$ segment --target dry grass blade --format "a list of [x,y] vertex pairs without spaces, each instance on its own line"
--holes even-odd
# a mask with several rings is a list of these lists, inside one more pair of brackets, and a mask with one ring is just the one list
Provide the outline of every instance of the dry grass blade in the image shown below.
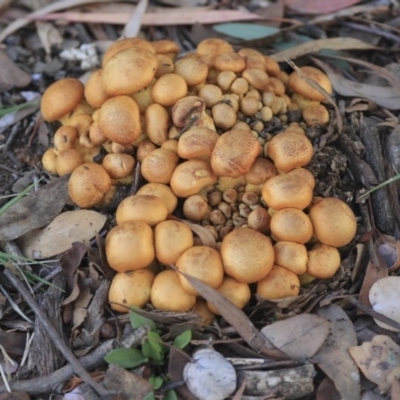
[[300,69],[296,66],[294,62],[290,60],[286,60],[286,61],[300,76],[303,79],[311,86],[320,93],[325,96],[326,100],[334,107],[336,115],[337,121],[337,126],[339,133],[341,133],[343,129],[343,118],[338,107],[337,106],[335,102],[332,98],[329,93],[328,93],[316,82],[311,79],[310,79],[303,74]]
[[128,21],[125,25],[123,32],[122,37],[136,37],[141,29],[142,21],[144,15],[148,6],[148,0],[140,0],[137,6]]
[[31,18],[44,15],[50,13],[56,12],[71,8],[85,5],[93,3],[97,3],[101,2],[108,3],[111,1],[109,0],[64,0],[51,3],[44,7],[36,11],[31,13],[24,18],[20,18],[16,20],[7,26],[0,34],[0,43],[4,41],[5,38],[23,27],[32,22]]

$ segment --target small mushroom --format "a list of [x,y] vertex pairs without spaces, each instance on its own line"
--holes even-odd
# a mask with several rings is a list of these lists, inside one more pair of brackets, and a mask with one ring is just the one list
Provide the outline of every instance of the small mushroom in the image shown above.
[[241,228],[234,230],[224,237],[220,249],[224,267],[226,274],[243,283],[252,283],[258,281],[267,275],[270,271],[274,262],[274,252],[273,247],[269,238],[261,233],[248,228]]
[[196,297],[187,293],[181,286],[177,273],[171,270],[166,270],[159,273],[154,280],[151,292],[151,302],[156,309],[164,311],[177,312],[185,312],[191,310],[195,305],[196,301]]
[[187,95],[187,85],[183,77],[175,73],[170,73],[162,76],[155,82],[152,88],[151,93],[153,100],[157,103],[163,106],[172,106],[179,100]]
[[314,233],[318,241],[326,245],[337,247],[341,247],[349,244],[356,234],[357,226],[357,222],[353,212],[349,206],[346,203],[339,199],[331,197],[327,197],[318,201],[311,207],[309,215],[314,229]]
[[279,265],[288,269],[297,275],[305,273],[307,268],[308,255],[307,254],[307,249],[304,244],[286,241],[279,241],[274,245],[275,257],[275,263]]
[[106,256],[110,267],[119,272],[124,272],[141,269],[149,266],[154,259],[155,255],[153,232],[149,225],[142,221],[127,221],[111,229],[106,236],[105,245]]
[[[210,247],[204,246],[196,246],[189,248],[182,253],[176,262],[176,266],[179,271],[185,274],[198,279],[209,286],[215,289],[219,288],[222,283],[224,275],[224,270],[220,253],[216,250]],[[178,273],[179,280],[183,289],[189,294],[197,296],[199,295],[196,289],[189,282],[184,275]]]
[[108,299],[111,308],[115,311],[124,313],[128,312],[130,307],[142,307],[150,301],[150,295],[151,289],[155,276],[153,272],[146,268],[145,268],[134,271],[122,272],[117,273],[114,277],[109,288]]
[[111,189],[111,179],[103,167],[94,163],[85,163],[74,169],[69,180],[68,187],[69,194],[71,198],[76,204],[82,208],[88,208],[100,203],[104,198],[109,190]]
[[154,233],[155,237],[155,243],[156,257],[159,262],[166,265],[171,264],[175,264],[183,253],[194,245],[193,234],[188,225],[179,221],[167,220],[161,222],[156,225]]
[[338,270],[340,266],[341,262],[340,254],[336,247],[325,245],[320,243],[316,243],[308,253],[307,274],[320,279],[328,279],[334,276]]
[[141,169],[141,173],[144,178],[149,182],[166,184],[170,183],[173,174],[178,164],[179,158],[177,154],[170,150],[163,148],[159,148],[152,151],[145,156],[142,162]]
[[179,157],[186,159],[199,159],[210,160],[212,152],[219,137],[218,133],[216,131],[206,128],[195,128],[187,131],[183,133],[179,139],[177,149]]
[[167,218],[168,212],[167,208],[163,200],[157,196],[149,195],[137,195],[139,194],[126,197],[119,205],[116,211],[116,220],[118,225],[128,221],[144,221],[151,227],[156,226],[159,222],[163,221]]
[[269,274],[258,282],[257,287],[257,295],[261,298],[269,300],[279,299],[287,297],[298,296],[300,289],[300,284],[298,276],[294,273],[288,269],[278,265],[274,265]]
[[158,197],[162,199],[167,208],[168,214],[172,214],[175,210],[177,206],[178,200],[176,196],[172,191],[170,187],[164,184],[156,183],[149,183],[144,185],[137,191],[136,195],[152,195]]

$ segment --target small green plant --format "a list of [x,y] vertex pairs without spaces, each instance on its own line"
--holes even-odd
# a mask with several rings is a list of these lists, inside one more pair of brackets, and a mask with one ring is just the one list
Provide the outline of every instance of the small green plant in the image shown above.
[[[181,350],[189,344],[192,335],[190,330],[185,331],[176,337],[172,344],[168,344],[163,341],[155,324],[151,319],[144,317],[130,310],[129,315],[131,324],[134,329],[144,326],[148,326],[150,330],[139,348],[121,348],[113,350],[106,355],[105,361],[111,364],[116,364],[124,368],[129,369],[134,368],[144,363],[150,363],[152,374],[148,381],[153,387],[155,391],[159,390],[168,380],[167,376],[163,372],[161,367],[165,364],[168,352],[171,347]],[[174,390],[168,390],[163,395],[162,400],[178,400],[177,396]],[[145,400],[155,400],[154,391],[145,397]]]

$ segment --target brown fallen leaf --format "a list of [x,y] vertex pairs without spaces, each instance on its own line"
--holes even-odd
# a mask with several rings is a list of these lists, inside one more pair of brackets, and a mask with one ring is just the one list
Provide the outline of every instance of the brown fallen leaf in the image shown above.
[[18,87],[19,88],[27,86],[31,81],[31,76],[27,73],[19,68],[7,55],[3,50],[0,50],[0,66],[1,64],[0,73],[0,93],[7,91],[14,87]]
[[394,380],[400,378],[400,346],[389,337],[384,335],[376,335],[371,342],[365,342],[360,346],[350,347],[349,352],[366,378],[370,381],[377,384],[381,393],[387,392],[390,388]]
[[332,305],[317,309],[317,315],[326,319],[331,322],[331,328],[327,339],[312,359],[312,362],[317,364],[323,371],[334,383],[342,398],[348,400],[360,400],[360,374],[356,364],[349,353],[347,348],[357,346],[357,340],[353,325],[345,312],[339,306]]
[[200,295],[202,297],[216,306],[221,315],[249,345],[253,349],[258,352],[262,350],[266,343],[265,339],[242,310],[237,307],[217,291],[199,280],[193,277],[183,273],[174,267],[173,267],[175,271],[183,275],[190,283]]
[[360,290],[359,297],[359,301],[370,308],[371,304],[369,298],[370,290],[374,283],[383,278],[387,277],[388,273],[387,268],[385,268],[383,263],[377,266],[371,261],[368,264],[362,286]]
[[364,49],[374,49],[375,46],[364,42],[358,39],[347,37],[340,38],[335,38],[319,39],[307,42],[301,44],[288,49],[271,55],[271,57],[278,62],[282,62],[288,59],[294,59],[302,56],[307,54],[314,53],[327,49],[334,50],[346,50],[355,49],[359,50]]
[[327,64],[320,60],[314,59],[314,61],[328,76],[335,91],[342,96],[355,97],[361,97],[369,100],[382,107],[392,110],[396,110],[400,109],[400,93],[396,88],[384,86],[377,86],[355,82],[349,80],[337,73]]
[[325,319],[316,315],[308,314],[302,314],[284,320],[275,322],[261,329],[261,333],[278,349],[282,351],[292,359],[298,359],[311,358],[318,350],[324,342],[329,332],[330,323]]
[[318,387],[316,394],[316,400],[340,400],[342,399],[335,386],[333,382],[328,378],[324,378],[320,385]]
[[8,241],[17,239],[22,235],[36,228],[42,227],[52,221],[60,212],[64,206],[68,198],[68,185],[69,175],[67,175],[56,179],[36,191],[30,193],[25,197],[21,199],[0,216],[0,241]]
[[399,379],[394,379],[392,384],[391,393],[390,391],[391,397],[391,399],[399,399],[400,397],[400,383]]
[[[400,283],[400,276],[389,276],[381,279],[374,283],[371,288],[369,294],[369,300],[374,311],[375,311],[399,323],[400,323],[400,307],[399,309],[400,295],[399,289]],[[381,327],[393,331],[398,332],[398,329],[380,321],[374,317],[375,322]]]
[[43,259],[62,253],[70,249],[73,242],[87,242],[95,236],[102,228],[106,220],[106,216],[91,210],[76,210],[65,212],[59,215],[48,225],[45,228],[34,230],[19,238],[18,243],[23,254],[28,258]]

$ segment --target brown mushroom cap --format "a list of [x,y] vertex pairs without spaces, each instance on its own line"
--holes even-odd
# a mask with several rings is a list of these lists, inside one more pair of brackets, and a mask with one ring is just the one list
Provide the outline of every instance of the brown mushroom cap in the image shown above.
[[244,58],[238,54],[234,52],[227,52],[220,55],[216,57],[215,62],[215,69],[219,71],[232,71],[236,73],[243,71],[246,67],[246,64]]
[[179,159],[178,155],[172,151],[162,148],[158,148],[147,154],[144,158],[142,162],[141,169],[141,173],[144,178],[149,182],[161,183],[166,184],[170,183],[173,174],[177,166]]
[[58,156],[54,148],[48,148],[43,155],[41,160],[43,168],[47,171],[53,174],[57,174],[56,165],[57,156]]
[[188,249],[192,247],[194,243],[192,230],[184,223],[179,221],[168,220],[158,223],[154,230],[155,238],[156,257],[159,262],[166,265],[171,264],[175,264],[181,255]]
[[[251,292],[248,284],[240,282],[229,276],[225,276],[221,286],[216,290],[231,302],[237,307],[241,309],[248,303],[251,297]],[[211,312],[217,315],[221,315],[217,307],[211,302],[207,302],[207,305]]]
[[289,241],[303,244],[308,242],[312,238],[313,232],[313,227],[310,218],[302,211],[296,208],[285,208],[275,212],[272,216],[270,225],[271,233],[277,241]]
[[126,197],[118,206],[116,212],[116,220],[118,225],[128,221],[145,221],[151,228],[167,218],[168,212],[167,208],[163,200],[157,196],[149,195],[137,195],[139,194]]
[[230,52],[234,51],[233,47],[226,41],[222,39],[216,38],[210,38],[202,40],[197,46],[196,53],[209,67],[215,66],[214,65],[216,57],[224,53]]
[[172,191],[170,187],[164,184],[156,183],[149,183],[144,185],[137,191],[136,195],[152,195],[161,198],[164,202],[167,208],[168,214],[172,214],[175,210],[177,206],[178,200],[176,196]]
[[83,98],[84,90],[84,86],[82,82],[75,78],[63,78],[50,85],[43,94],[41,101],[41,110],[44,120],[50,122],[56,121],[74,109],[80,102]]
[[89,208],[101,202],[106,194],[111,189],[111,179],[103,167],[94,163],[86,163],[76,168],[71,175],[68,185],[69,194],[72,200],[79,206],[83,208]]
[[207,305],[207,303],[204,299],[200,298],[197,298],[195,306],[192,311],[195,314],[199,317],[202,324],[207,326],[212,324],[212,322],[215,316],[215,314],[211,312],[211,311]]
[[308,106],[303,109],[302,114],[304,120],[308,126],[312,126],[316,125],[323,126],[329,123],[330,117],[329,113],[327,109],[324,105],[320,104],[313,104]]
[[108,298],[111,308],[116,311],[125,313],[129,311],[129,307],[142,307],[150,301],[150,295],[151,289],[155,276],[153,272],[146,268],[145,268],[134,271],[124,272],[120,272],[115,275],[112,281],[109,289]]
[[175,62],[175,73],[183,77],[188,87],[198,85],[202,83],[206,80],[208,72],[208,67],[206,63],[197,57],[186,57],[179,60]]
[[[210,247],[204,246],[194,246],[196,247],[191,247],[184,251],[176,262],[176,266],[180,272],[196,278],[213,288],[217,289],[222,283],[224,275],[224,270],[220,253],[216,250]],[[179,280],[184,290],[189,294],[197,296],[199,294],[182,274],[178,274]]]
[[56,160],[56,170],[58,175],[61,176],[71,173],[80,165],[84,164],[84,159],[82,155],[78,150],[73,148],[60,151]]
[[187,85],[183,77],[175,73],[170,73],[161,76],[154,84],[151,91],[151,94],[154,101],[155,102],[163,106],[172,106],[179,100],[187,95]]
[[135,161],[134,157],[129,154],[107,154],[104,158],[102,164],[104,168],[109,175],[113,179],[117,179],[126,177],[132,174],[135,166]]
[[141,124],[139,110],[137,103],[130,97],[121,95],[113,97],[103,103],[98,119],[99,128],[107,138],[113,142],[124,144],[129,144],[135,141],[139,136],[141,132]]
[[260,298],[271,300],[294,296],[298,296],[300,289],[300,284],[298,276],[294,273],[286,268],[282,267],[278,265],[274,265],[269,274],[264,278],[259,281],[257,285],[257,294]]
[[341,200],[336,198],[329,197],[320,200],[311,207],[309,215],[314,228],[314,234],[321,243],[336,247],[341,247],[349,244],[356,234],[357,222],[353,212],[347,204]]
[[168,139],[168,132],[170,123],[170,119],[169,114],[165,107],[157,103],[153,103],[146,108],[145,113],[145,118],[146,132],[150,140],[157,145],[160,146]]
[[156,53],[157,54],[161,54],[168,55],[172,58],[173,58],[178,54],[180,49],[177,43],[174,41],[168,39],[164,39],[164,40],[153,41],[149,43],[154,49]]
[[279,77],[278,76],[281,70],[279,65],[272,57],[264,55],[265,67],[265,69],[268,75],[275,77]]
[[171,188],[175,194],[179,197],[185,198],[191,195],[197,194],[200,190],[206,186],[216,184],[218,177],[213,171],[210,164],[206,161],[202,160],[193,159],[182,163],[176,167],[171,177],[170,184]]
[[268,89],[269,81],[269,77],[267,73],[263,70],[256,68],[246,68],[242,73],[242,77],[246,79],[249,83],[251,85],[255,88],[261,90],[266,90]]
[[149,225],[142,221],[127,221],[111,229],[106,236],[105,245],[106,256],[110,267],[119,272],[123,272],[145,268],[154,260],[155,254],[153,232]]
[[216,175],[223,177],[237,178],[248,173],[249,172],[254,161],[260,152],[260,145],[257,139],[248,131],[235,131],[231,130],[221,135],[217,141],[211,157],[211,166]]
[[249,48],[243,48],[238,51],[238,54],[245,60],[246,68],[256,68],[265,71],[265,60],[264,55],[260,52],[256,50]]
[[274,251],[269,237],[249,228],[239,228],[226,235],[222,241],[220,249],[224,267],[226,274],[243,283],[252,283],[258,281],[267,275],[270,271],[274,262]]
[[187,293],[181,286],[177,273],[171,270],[166,270],[159,273],[154,280],[151,292],[151,302],[156,309],[173,312],[185,312],[191,310],[195,305],[196,301],[196,297]]
[[[288,83],[292,91],[301,95],[308,99],[312,100],[321,101],[325,99],[324,95],[320,93],[305,81],[296,70],[290,74]],[[327,75],[320,70],[316,68],[309,66],[300,67],[301,74],[310,79],[318,83],[328,94],[332,94],[332,86],[330,81]]]
[[237,114],[233,107],[228,104],[223,102],[216,104],[212,107],[212,115],[214,122],[215,126],[225,131],[231,129],[235,124],[237,120]]
[[60,152],[64,150],[74,148],[76,144],[76,142],[78,135],[77,129],[75,127],[68,125],[64,125],[66,126],[62,126],[55,132],[53,140],[54,144],[54,147],[57,152]]
[[287,130],[280,133],[273,137],[268,143],[267,152],[268,156],[273,160],[277,169],[284,172],[287,172],[295,168],[303,166],[310,162],[313,154],[313,147],[311,142],[304,134],[291,130]]
[[213,130],[205,128],[195,128],[187,131],[183,133],[179,139],[178,144],[178,154],[181,158],[186,159],[191,159],[195,158],[200,159],[210,159],[212,152],[217,141],[219,137],[218,133]]
[[271,216],[266,209],[262,207],[258,207],[251,211],[247,218],[247,223],[249,227],[250,228],[263,233],[268,233],[270,232],[270,228]]
[[249,171],[245,176],[246,182],[255,185],[259,185],[265,183],[269,179],[276,175],[277,173],[276,169],[274,165],[271,161],[264,158],[256,158],[251,167]]
[[262,197],[266,204],[273,209],[278,210],[289,207],[292,207],[300,209],[305,209],[311,202],[313,194],[313,187],[306,179],[301,176],[297,172],[293,174],[290,171],[289,173],[275,176],[266,181],[262,189]]
[[201,221],[210,216],[211,212],[211,207],[209,206],[205,197],[197,194],[189,196],[185,200],[183,206],[183,213],[186,218],[192,221],[196,221],[197,222]]
[[155,55],[150,51],[141,47],[130,47],[117,53],[110,58],[103,67],[102,78],[103,89],[107,94],[112,96],[130,94],[136,92],[150,84],[154,77],[158,66],[158,61]]
[[102,69],[98,69],[91,74],[88,79],[85,85],[84,92],[85,98],[89,105],[95,108],[100,108],[105,101],[111,97],[111,96],[106,93],[103,88],[102,83]]
[[216,104],[222,101],[223,101],[224,97],[222,93],[222,91],[219,86],[212,84],[206,84],[200,89],[199,94],[199,96],[204,99],[205,102],[207,107],[210,108],[214,106]]
[[320,279],[328,279],[334,276],[338,270],[340,266],[341,261],[340,254],[336,247],[326,245],[319,243],[312,247],[312,248],[308,253],[307,271],[306,272],[310,275]]
[[134,47],[140,47],[145,49],[151,52],[151,53],[155,53],[155,50],[151,43],[146,40],[136,37],[131,38],[126,38],[115,41],[112,45],[108,48],[103,57],[102,63],[103,67],[108,61],[112,57],[117,53],[126,49]]
[[297,275],[305,273],[307,268],[308,255],[307,254],[307,249],[304,244],[293,242],[283,241],[279,241],[274,245],[275,257],[275,264],[279,265],[288,269]]

